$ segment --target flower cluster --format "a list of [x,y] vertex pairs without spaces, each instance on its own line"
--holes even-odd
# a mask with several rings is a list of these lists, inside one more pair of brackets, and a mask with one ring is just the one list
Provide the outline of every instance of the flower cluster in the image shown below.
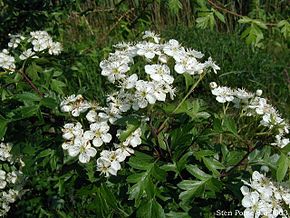
[[219,86],[213,81],[210,85],[212,94],[216,96],[216,100],[221,103],[232,102],[235,104],[235,107],[240,108],[244,111],[247,116],[261,116],[260,125],[261,125],[270,129],[277,129],[278,133],[274,136],[276,141],[271,144],[281,148],[285,147],[290,141],[286,136],[289,132],[289,126],[274,107],[270,104],[269,104],[265,98],[261,97],[262,93],[262,90],[257,90],[255,94],[247,91],[244,89],[236,89],[234,90],[228,87],[223,86]]
[[[44,52],[48,52],[51,55],[59,55],[62,50],[62,45],[58,42],[54,42],[51,36],[45,31],[35,31],[30,33],[30,37],[25,37],[21,35],[17,34],[18,35],[13,35],[9,34],[10,40],[8,44],[8,49],[3,49],[0,53],[0,68],[11,73],[15,72],[16,66],[16,61],[20,60],[23,61],[29,58],[38,58],[37,54],[38,55]],[[11,55],[13,54],[18,54],[15,56]]]
[[[172,39],[162,44],[159,35],[147,30],[142,38],[147,40],[135,43],[120,43],[115,45],[116,51],[110,54],[108,58],[100,62],[101,74],[106,77],[116,90],[106,98],[106,106],[101,107],[87,101],[80,95],[73,95],[61,102],[60,107],[63,112],[71,112],[72,116],[77,117],[81,114],[89,110],[86,115],[86,122],[90,127],[86,131],[81,123],[68,123],[64,125],[63,132],[63,138],[67,141],[62,144],[63,150],[67,150],[70,156],[78,156],[80,162],[85,163],[89,162],[92,157],[98,156],[97,163],[97,170],[106,176],[112,175],[116,175],[117,171],[121,169],[120,163],[124,161],[127,157],[134,153],[134,148],[141,144],[141,138],[142,132],[139,124],[130,129],[128,135],[128,130],[120,129],[114,135],[110,129],[118,129],[114,122],[124,116],[124,113],[131,111],[131,114],[157,102],[164,102],[169,95],[172,100],[175,96],[174,79],[174,75],[183,74],[198,75],[204,73],[208,68],[212,68],[215,72],[220,69],[210,58],[203,63],[197,60],[203,57],[201,53],[192,49],[186,49],[177,41]],[[140,68],[133,67],[137,56],[139,61],[144,63],[144,67]],[[174,70],[170,69],[169,63],[174,63]]]
[[[1,201],[0,208],[0,216],[4,216],[10,209],[10,204],[14,203],[19,195],[21,191],[21,187],[18,183],[19,179],[22,175],[22,171],[20,169],[23,165],[23,163],[20,159],[19,163],[13,159],[13,158],[10,152],[12,147],[9,143],[0,142],[0,203]],[[20,163],[20,167],[17,167],[17,164],[19,165]]]
[[[90,109],[90,111],[85,115],[86,119],[89,124],[89,129],[85,131],[81,123],[80,122],[74,123],[66,123],[62,129],[63,137],[66,141],[62,144],[62,148],[67,151],[70,156],[74,157],[78,156],[79,161],[82,163],[88,163],[92,157],[96,157],[97,151],[101,151],[97,162],[97,170],[106,176],[113,175],[117,175],[117,171],[121,169],[120,163],[124,161],[129,156],[134,153],[133,148],[141,144],[141,129],[138,128],[130,133],[123,142],[120,139],[118,143],[113,143],[109,150],[105,149],[106,145],[112,141],[112,136],[109,131],[110,129],[109,123],[113,123],[112,116],[108,113],[111,109],[108,107],[102,108],[89,103],[79,94],[78,97],[70,96],[61,103],[61,109],[65,112],[71,112],[72,115],[76,117]],[[121,136],[123,130],[118,130],[117,137]]]
[[285,207],[290,207],[290,190],[280,185],[273,183],[270,179],[256,171],[254,171],[252,175],[252,180],[249,182],[243,181],[245,185],[241,187],[241,191],[244,196],[242,200],[242,205],[246,208],[244,212],[244,218],[263,217],[263,216],[270,217],[288,217],[287,210],[285,210]]

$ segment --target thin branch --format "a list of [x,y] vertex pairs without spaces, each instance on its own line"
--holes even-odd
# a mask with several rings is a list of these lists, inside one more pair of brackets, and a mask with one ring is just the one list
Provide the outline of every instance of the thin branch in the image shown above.
[[[228,9],[215,3],[211,0],[208,0],[208,3],[214,7],[214,8],[224,12],[240,18],[243,18],[244,16]],[[265,23],[266,26],[277,26],[277,24],[275,23]]]
[[25,82],[27,82],[36,93],[41,97],[43,97],[43,95],[40,91],[29,78],[25,73],[23,69],[20,69],[19,71],[23,78],[24,78]]
[[[225,177],[229,175],[230,173],[231,172],[242,164],[249,155],[255,150],[261,146],[262,146],[262,143],[258,143],[256,146],[252,147],[247,146],[249,147],[249,150],[247,152],[240,161],[227,171],[223,173],[221,173],[221,177]],[[247,145],[249,145],[248,142]]]
[[[190,90],[177,106],[172,113],[173,114],[179,109],[184,102],[194,90],[200,82],[204,77],[206,73],[202,73],[204,74],[201,74],[199,78],[195,84],[194,84]],[[168,122],[169,118],[168,116],[160,126],[157,131],[157,136],[164,128],[166,123]]]

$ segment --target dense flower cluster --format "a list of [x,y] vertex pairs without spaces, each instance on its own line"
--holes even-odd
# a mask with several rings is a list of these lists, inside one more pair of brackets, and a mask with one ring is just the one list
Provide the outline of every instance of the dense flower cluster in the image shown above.
[[[107,97],[107,103],[105,107],[101,107],[88,102],[80,95],[73,95],[64,100],[60,105],[62,112],[70,112],[75,117],[89,110],[85,117],[89,124],[89,129],[85,131],[81,123],[68,123],[64,125],[63,132],[63,138],[67,141],[61,146],[66,150],[70,156],[78,156],[80,162],[85,163],[89,162],[91,157],[97,156],[97,151],[101,151],[97,160],[97,170],[106,176],[115,175],[121,167],[120,163],[124,161],[127,157],[134,153],[133,148],[141,144],[141,138],[142,132],[140,127],[136,126],[125,139],[122,136],[125,130],[118,130],[114,136],[110,131],[116,120],[120,118],[127,112],[131,110],[135,111],[146,108],[148,105],[152,105],[159,101],[164,102],[169,94],[171,99],[175,97],[174,78],[174,74],[183,74],[198,75],[204,73],[208,68],[212,68],[215,72],[220,69],[210,58],[202,63],[197,60],[204,56],[199,52],[192,49],[186,49],[177,41],[173,39],[161,44],[159,35],[147,30],[142,38],[147,40],[135,43],[120,43],[115,45],[116,51],[110,54],[106,60],[101,61],[100,66],[102,70],[101,74],[106,77],[113,84],[117,91]],[[138,69],[134,68],[134,62],[137,57],[145,63],[143,69]],[[174,71],[170,69],[168,62],[174,63]]]
[[17,34],[18,35],[13,35],[9,34],[10,40],[8,44],[8,49],[3,49],[0,53],[0,68],[11,73],[15,72],[16,67],[16,63],[19,58],[22,62],[23,61],[29,58],[38,58],[37,54],[38,55],[44,52],[48,52],[51,55],[59,55],[62,50],[62,45],[58,42],[54,42],[51,36],[45,31],[35,31],[30,33],[30,37],[25,37],[21,35]]
[[290,192],[289,188],[284,187],[280,185],[274,183],[269,179],[265,176],[256,171],[252,175],[252,180],[249,182],[243,181],[245,185],[241,187],[241,191],[244,196],[242,201],[242,205],[246,208],[244,212],[244,218],[265,217],[273,218],[278,217],[289,217],[286,208],[290,208]]
[[[22,175],[22,171],[19,169],[23,166],[23,162],[18,163],[13,158],[10,152],[12,147],[9,143],[0,142],[0,203],[1,201],[0,208],[0,216],[4,216],[10,209],[10,204],[14,203],[19,195],[21,191],[21,187],[17,183]],[[20,167],[17,167],[17,163],[19,166],[20,163]]]
[[244,89],[236,89],[234,90],[228,87],[217,86],[218,85],[213,81],[210,85],[212,94],[216,96],[216,100],[221,103],[233,102],[237,108],[241,108],[247,116],[261,116],[260,125],[261,125],[270,129],[277,129],[277,135],[275,137],[276,141],[271,144],[281,148],[285,147],[290,141],[286,136],[289,132],[289,126],[286,122],[272,105],[268,103],[266,99],[261,97],[262,93],[262,90],[257,90],[255,94],[247,91]]

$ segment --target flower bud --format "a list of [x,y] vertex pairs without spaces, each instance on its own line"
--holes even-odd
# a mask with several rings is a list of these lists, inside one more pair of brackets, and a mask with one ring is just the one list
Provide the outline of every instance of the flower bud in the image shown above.
[[217,88],[217,86],[216,82],[211,82],[210,85],[211,88],[213,89]]
[[256,94],[257,96],[261,96],[263,92],[262,90],[258,89],[257,91],[256,89]]

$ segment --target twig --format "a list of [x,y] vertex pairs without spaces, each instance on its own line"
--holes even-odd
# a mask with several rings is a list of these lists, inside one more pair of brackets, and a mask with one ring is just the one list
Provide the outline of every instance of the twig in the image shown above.
[[[229,175],[231,171],[232,172],[235,168],[239,167],[250,154],[259,147],[262,146],[262,143],[258,143],[256,146],[252,147],[250,147],[246,154],[243,157],[240,161],[227,171],[223,173],[221,173],[221,177],[225,177]],[[248,146],[248,143],[247,144]]]
[[[215,8],[219,10],[232,15],[240,18],[241,18],[245,17],[242,15],[227,9],[228,8],[226,8],[222,6],[218,5],[212,1],[211,0],[207,0],[209,1],[207,2]],[[266,26],[277,26],[277,24],[275,23],[265,23]]]
[[24,79],[31,87],[40,97],[43,97],[43,95],[39,90],[29,78],[25,73],[23,69],[19,69],[21,70],[19,71]]
[[114,24],[109,30],[107,33],[107,34],[104,35],[100,41],[104,41],[109,35],[117,26],[121,21],[121,20],[129,14],[133,12],[133,11],[136,9],[132,8],[120,16],[116,22]]
[[[184,102],[194,90],[201,80],[202,80],[206,73],[202,73],[204,74],[201,74],[199,78],[195,84],[194,84],[190,90],[186,95],[181,101],[178,105],[174,110],[172,113],[173,114],[179,109]],[[168,122],[169,118],[168,116],[165,120],[160,126],[157,131],[157,136],[164,128],[166,123]]]

